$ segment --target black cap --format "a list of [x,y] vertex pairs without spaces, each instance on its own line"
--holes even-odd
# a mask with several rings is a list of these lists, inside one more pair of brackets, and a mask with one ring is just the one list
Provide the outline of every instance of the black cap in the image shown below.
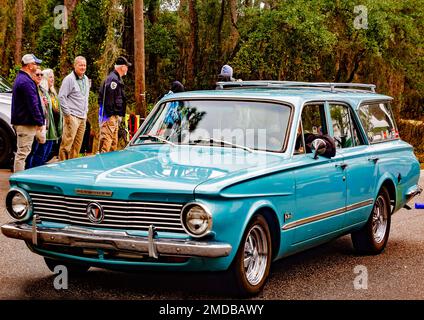
[[171,91],[175,93],[180,92],[184,92],[185,90],[184,86],[178,81],[174,81],[171,86]]
[[124,57],[120,56],[121,57],[118,57],[115,63],[115,65],[119,66],[124,65],[128,66],[129,68],[132,64]]

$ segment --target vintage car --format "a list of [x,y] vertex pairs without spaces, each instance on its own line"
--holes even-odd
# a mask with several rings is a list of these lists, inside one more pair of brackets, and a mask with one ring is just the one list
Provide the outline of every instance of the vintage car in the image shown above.
[[16,135],[14,130],[11,125],[11,105],[12,87],[4,78],[0,76],[0,167],[8,167],[11,165],[13,157],[13,152],[16,146]]
[[52,270],[58,265],[66,265],[70,272],[85,272],[92,266],[116,269],[203,271],[222,271],[225,287],[244,295],[254,295],[262,290],[269,274],[272,261],[318,245],[340,236],[350,234],[355,249],[362,254],[377,254],[383,251],[388,241],[392,214],[405,206],[410,199],[422,190],[418,184],[420,168],[411,146],[400,139],[390,106],[392,98],[375,92],[375,86],[363,84],[282,82],[275,81],[218,83],[217,90],[184,92],[165,96],[155,107],[132,140],[124,150],[50,164],[14,174],[10,179],[11,187],[6,199],[6,207],[14,221],[2,226],[2,232],[9,237],[24,240],[32,251],[45,257],[46,264]]

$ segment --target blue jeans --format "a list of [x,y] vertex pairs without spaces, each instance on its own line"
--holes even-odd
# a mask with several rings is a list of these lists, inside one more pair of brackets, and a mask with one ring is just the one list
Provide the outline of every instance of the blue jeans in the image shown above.
[[30,155],[28,161],[28,168],[31,168],[43,165],[46,163],[51,152],[54,141],[50,140],[49,140],[44,143],[45,144],[39,144],[36,140],[33,145],[33,150]]

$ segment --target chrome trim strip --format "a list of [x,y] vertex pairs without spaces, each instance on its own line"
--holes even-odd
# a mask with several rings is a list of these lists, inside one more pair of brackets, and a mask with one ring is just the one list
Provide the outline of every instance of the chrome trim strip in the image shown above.
[[348,211],[360,208],[366,206],[371,205],[375,202],[374,201],[373,199],[369,199],[352,205],[350,205],[346,207],[346,211]]
[[[154,223],[159,231],[163,231],[162,228],[183,231],[180,223],[170,222],[168,223],[148,221],[138,221],[132,224],[125,224],[118,221],[105,219],[102,223],[97,226],[102,227],[114,227],[123,229],[128,228],[144,228],[147,230],[148,226]],[[82,224],[84,225],[93,226],[93,223],[89,221],[86,217],[75,217],[70,218],[66,217],[60,217],[43,215],[41,212],[42,216],[41,219],[45,219],[48,222],[60,221],[70,223]],[[123,222],[128,223],[128,220]]]
[[334,216],[356,209],[370,205],[374,203],[374,199],[369,199],[352,205],[326,212],[310,217],[298,220],[287,224],[282,227],[282,230],[287,230],[303,225],[321,220]]
[[94,198],[88,199],[90,198],[70,197],[61,195],[57,195],[38,193],[34,193],[30,192],[29,194],[32,198],[36,198],[43,201],[47,198],[52,197],[56,200],[69,201],[97,201],[106,206],[109,205],[106,203],[119,204],[125,205],[125,209],[129,205],[148,205],[157,206],[182,208],[185,205],[177,203],[148,202],[136,201],[121,201],[109,200]]
[[[195,241],[183,239],[159,238],[149,237],[131,236],[124,232],[107,231],[72,227],[62,229],[52,228],[47,228],[36,226],[36,233],[40,247],[42,248],[44,244],[65,245],[63,246],[86,248],[111,250],[119,252],[123,251],[149,255],[149,246],[155,246],[158,255],[170,256],[215,258],[228,256],[232,250],[232,245],[225,243],[210,241]],[[8,237],[28,241],[32,241],[32,226],[24,223],[9,223],[1,227],[2,233]]]

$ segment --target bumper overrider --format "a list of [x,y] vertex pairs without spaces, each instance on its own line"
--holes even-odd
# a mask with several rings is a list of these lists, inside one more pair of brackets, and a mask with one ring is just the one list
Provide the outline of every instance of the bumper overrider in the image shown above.
[[153,226],[150,226],[148,236],[146,237],[129,235],[125,232],[90,229],[71,226],[62,229],[56,228],[48,228],[37,226],[36,220],[34,215],[33,224],[18,222],[14,222],[6,224],[1,227],[1,231],[5,236],[26,241],[37,247],[43,247],[43,245],[55,245],[88,249],[98,249],[139,254],[148,256],[156,259],[160,256],[194,257],[215,258],[228,256],[232,249],[232,245],[224,243],[209,241],[195,241],[180,239],[160,238],[156,238],[156,233]]

